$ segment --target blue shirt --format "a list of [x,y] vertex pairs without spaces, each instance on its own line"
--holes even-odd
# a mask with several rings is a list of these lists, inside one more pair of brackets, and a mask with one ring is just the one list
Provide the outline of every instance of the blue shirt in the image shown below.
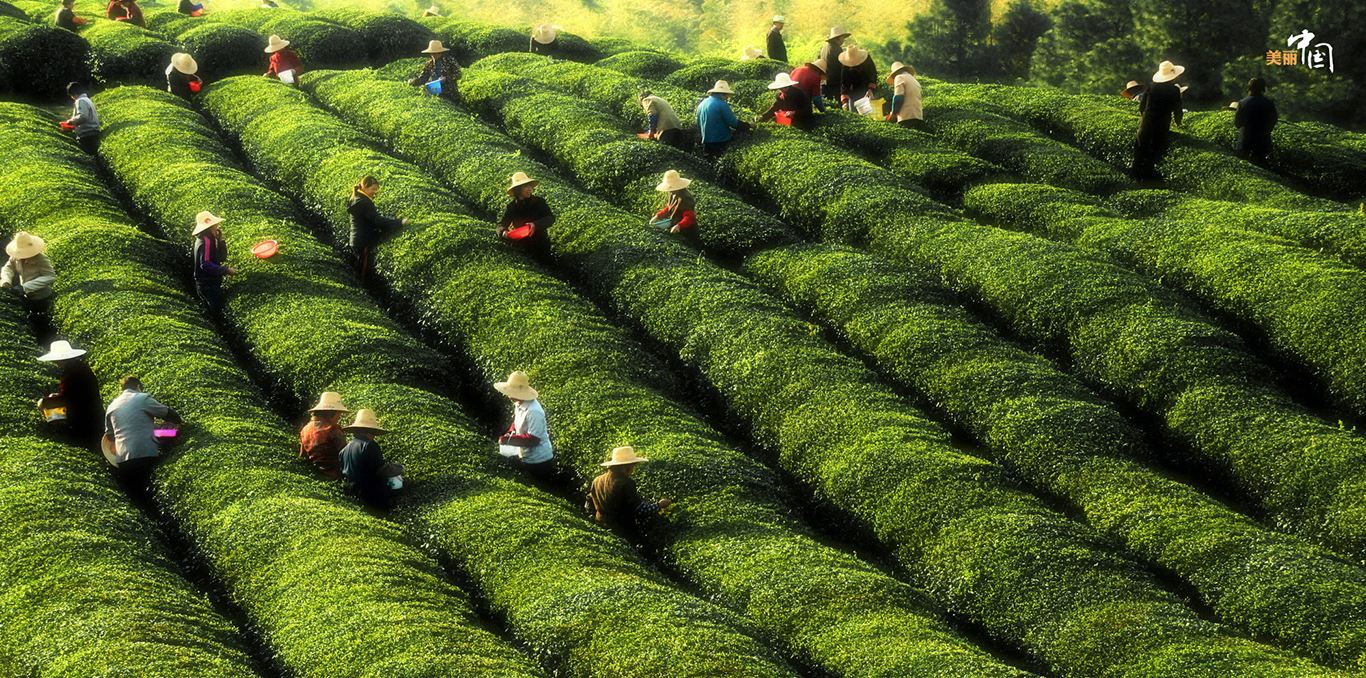
[[732,137],[732,131],[739,125],[739,121],[727,101],[718,96],[709,95],[697,106],[696,115],[703,143],[718,143],[730,141]]

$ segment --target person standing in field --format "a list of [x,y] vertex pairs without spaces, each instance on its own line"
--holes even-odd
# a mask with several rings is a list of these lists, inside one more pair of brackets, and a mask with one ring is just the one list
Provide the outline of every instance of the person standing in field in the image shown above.
[[65,407],[67,429],[74,440],[83,447],[92,446],[101,435],[103,424],[104,409],[100,396],[99,380],[83,358],[87,352],[73,347],[68,341],[53,341],[48,352],[37,359],[41,361],[54,363],[60,371],[57,391],[50,394],[44,399],[49,405],[59,405]]
[[558,39],[559,26],[542,24],[535,27],[532,32],[529,43],[529,53],[547,56],[554,56],[558,51],[559,44]]
[[351,252],[355,259],[357,274],[360,282],[365,283],[374,272],[374,251],[384,238],[408,223],[406,219],[398,219],[382,216],[378,211],[374,201],[380,190],[380,184],[374,176],[366,175],[354,186],[347,208],[351,224],[349,244]]
[[335,480],[341,478],[340,463],[340,453],[347,442],[339,423],[341,415],[350,411],[345,407],[341,395],[335,392],[324,392],[315,406],[309,410],[311,419],[300,432],[299,458],[304,459],[311,463],[319,474],[329,479]]
[[539,182],[533,179],[523,172],[515,172],[510,179],[510,186],[505,190],[511,199],[504,211],[497,228],[498,236],[524,249],[537,258],[548,258],[550,254],[550,243],[547,230],[554,224],[556,217],[543,197],[535,195],[535,189]]
[[155,421],[159,419],[179,424],[184,422],[176,411],[162,404],[143,391],[143,385],[138,376],[126,376],[121,382],[121,392],[105,410],[105,420],[103,446],[113,459],[116,475],[130,493],[142,497],[148,495],[151,475],[160,454],[160,448],[155,436]]
[[0,271],[0,290],[8,290],[19,296],[33,331],[41,343],[50,341],[54,334],[51,318],[53,288],[56,278],[56,272],[50,260],[45,254],[46,244],[44,239],[20,230],[4,248],[8,258]]
[[696,110],[696,116],[705,155],[711,158],[719,156],[730,142],[735,131],[747,129],[748,125],[738,119],[727,100],[734,93],[725,80],[718,80],[699,104]]
[[555,476],[554,452],[549,433],[547,415],[539,400],[539,393],[529,385],[529,376],[523,371],[515,371],[504,381],[495,383],[493,388],[513,402],[513,419],[505,434],[498,439],[500,452],[534,479],[544,484],[552,482]]
[[633,475],[635,468],[650,459],[638,456],[631,446],[623,446],[612,449],[610,458],[600,465],[608,470],[592,480],[586,491],[585,509],[598,524],[631,533],[642,523],[672,504],[670,499],[646,500],[638,492]]
[[1152,82],[1140,101],[1139,108],[1141,116],[1131,172],[1135,180],[1160,180],[1161,176],[1156,172],[1156,165],[1160,163],[1169,145],[1172,125],[1180,126],[1183,111],[1182,90],[1173,81],[1184,72],[1184,66],[1175,65],[1170,61],[1163,61],[1152,77]]
[[1236,103],[1236,111],[1234,117],[1234,124],[1238,129],[1237,154],[1259,165],[1264,165],[1272,149],[1272,132],[1279,119],[1277,108],[1273,100],[1266,96],[1266,81],[1261,78],[1252,78],[1247,85],[1248,96]]
[[408,82],[411,86],[427,87],[429,91],[438,88],[434,93],[451,100],[458,99],[458,82],[462,73],[459,64],[440,40],[431,40],[428,47],[422,53],[430,57],[416,77]]
[[849,46],[838,56],[838,61],[841,65],[841,105],[851,111],[855,110],[855,102],[864,98],[871,98],[877,86],[876,67],[867,50],[854,46]]
[[683,132],[681,121],[667,101],[645,89],[639,96],[639,101],[647,117],[647,130],[637,136],[642,139],[655,139],[665,144],[685,151],[686,139]]
[[843,70],[839,58],[843,51],[843,43],[851,34],[838,25],[830,29],[829,35],[822,47],[819,54],[819,58],[826,66],[825,72],[826,80],[824,91],[825,98],[835,102],[841,94]]
[[893,96],[891,110],[886,119],[903,127],[919,127],[924,125],[921,86],[915,76],[915,70],[910,66],[895,61],[891,67],[891,72],[888,77],[893,89]]
[[236,274],[236,270],[227,264],[228,250],[220,226],[223,220],[207,211],[202,211],[196,217],[196,223],[192,234],[194,238],[193,253],[193,277],[198,295],[212,313],[218,315],[224,311],[225,304],[222,291],[222,282],[224,277]]
[[787,62],[788,57],[784,39],[782,33],[785,23],[785,17],[781,15],[775,15],[772,19],[772,25],[767,35],[766,42],[767,56],[771,59],[785,63]]
[[273,34],[269,36],[267,47],[263,49],[266,54],[270,55],[268,69],[263,75],[267,77],[274,77],[290,84],[296,83],[300,75],[305,71],[301,60],[297,53],[290,47],[291,42]]

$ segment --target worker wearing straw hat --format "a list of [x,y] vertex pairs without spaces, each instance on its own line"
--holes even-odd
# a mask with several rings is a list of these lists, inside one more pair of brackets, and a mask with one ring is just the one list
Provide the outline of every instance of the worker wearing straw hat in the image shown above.
[[1156,172],[1156,165],[1160,163],[1170,143],[1170,131],[1172,124],[1180,126],[1183,111],[1182,90],[1174,81],[1185,71],[1184,66],[1176,65],[1169,61],[1163,61],[1152,77],[1152,83],[1138,105],[1141,116],[1131,172],[1134,178],[1141,180],[1158,180],[1162,177]]
[[909,127],[917,127],[923,125],[922,89],[913,68],[900,62],[893,62],[888,79],[892,86],[893,94],[891,109],[886,119],[899,125]]
[[510,198],[497,227],[498,236],[540,258],[548,257],[550,252],[548,229],[556,222],[556,217],[544,198],[534,193],[539,182],[521,171],[512,174],[506,193]]
[[851,45],[838,55],[838,60],[841,65],[841,105],[850,110],[855,110],[855,102],[864,98],[871,98],[877,86],[877,76],[876,67],[868,50]]
[[77,442],[83,446],[93,445],[102,433],[104,409],[100,396],[100,387],[98,379],[84,359],[86,351],[72,346],[68,341],[58,340],[51,343],[49,351],[37,359],[41,361],[54,363],[59,369],[58,390],[47,395],[40,403],[40,407],[65,407],[67,430]]
[[384,239],[408,223],[406,219],[397,219],[380,215],[374,200],[380,190],[380,183],[374,176],[366,175],[353,186],[351,197],[346,207],[350,220],[350,230],[349,247],[355,260],[359,280],[364,284],[374,272],[374,251]]
[[833,100],[840,95],[842,79],[842,65],[838,58],[843,50],[843,43],[851,34],[838,25],[830,29],[828,37],[822,46],[818,56],[827,67],[825,72],[826,80],[824,91],[825,98]]
[[362,409],[357,412],[352,423],[344,428],[352,437],[339,454],[340,470],[345,482],[345,491],[354,495],[363,503],[375,509],[386,510],[390,507],[391,489],[388,480],[391,466],[387,463],[374,436],[389,432],[379,424],[375,413],[369,409]]
[[441,17],[442,15],[441,11],[436,5],[432,5],[423,12],[421,16],[424,18],[429,17]]
[[768,89],[777,92],[777,96],[772,106],[758,117],[760,122],[775,119],[781,124],[802,129],[808,128],[813,121],[812,100],[795,80],[787,73],[778,73],[773,82],[768,85]]
[[818,58],[801,65],[792,71],[789,76],[796,85],[810,98],[815,109],[823,113],[826,109],[821,89],[826,79],[826,65],[824,60]]
[[323,392],[318,403],[309,410],[310,420],[300,432],[299,458],[309,461],[318,473],[327,478],[335,480],[341,477],[339,456],[341,451],[347,442],[339,423],[342,414],[350,412],[343,403],[342,396],[335,392]]
[[1278,121],[1278,112],[1274,101],[1265,95],[1267,82],[1261,78],[1251,78],[1247,84],[1248,96],[1230,106],[1235,110],[1234,123],[1238,130],[1236,153],[1240,156],[1260,165],[1265,164],[1272,147],[1272,131]]
[[678,171],[672,169],[665,172],[655,190],[667,194],[666,202],[663,208],[654,214],[650,225],[673,234],[679,234],[695,239],[697,229],[696,206],[694,197],[687,189],[692,179],[683,178]]
[[1135,80],[1131,80],[1126,83],[1125,87],[1121,92],[1121,96],[1125,98],[1139,103],[1147,87]]
[[781,15],[776,15],[772,17],[772,23],[766,38],[766,44],[767,54],[770,59],[786,63],[788,57],[784,39],[782,34],[785,24],[785,17]]
[[684,151],[687,141],[682,129],[682,123],[678,116],[667,101],[647,90],[643,90],[639,95],[639,100],[647,118],[647,130],[637,136],[643,139],[654,139]]
[[62,123],[62,128],[69,131],[75,136],[78,146],[89,155],[96,155],[100,142],[101,122],[97,111],[88,94],[88,88],[77,82],[70,82],[67,87],[67,93],[73,102],[73,111],[71,116]]
[[586,493],[585,509],[597,523],[620,529],[630,530],[646,519],[672,504],[668,498],[649,502],[640,496],[633,475],[635,467],[650,460],[639,456],[631,446],[623,446],[612,449],[609,460],[599,465],[608,470],[591,481]]
[[268,45],[264,48],[264,52],[270,55],[268,69],[263,75],[267,77],[275,77],[289,84],[295,84],[298,78],[305,70],[299,55],[290,46],[290,40],[283,40],[280,36],[272,34],[268,40]]
[[101,444],[107,458],[116,468],[116,475],[129,492],[143,496],[148,492],[151,473],[160,455],[160,448],[155,436],[155,420],[163,420],[179,424],[184,422],[178,413],[143,391],[144,386],[138,376],[125,376],[120,383],[121,391],[105,410],[103,438]]
[[20,297],[33,330],[43,343],[52,339],[51,309],[52,287],[56,279],[55,269],[45,253],[46,245],[44,239],[21,230],[5,247],[7,259],[0,271],[0,290],[8,290]]
[[558,37],[560,27],[556,25],[543,24],[533,27],[529,41],[529,51],[534,54],[549,56],[554,55],[559,48]]
[[428,47],[421,52],[429,56],[418,75],[409,81],[411,85],[425,87],[428,91],[450,99],[458,98],[458,82],[461,76],[461,69],[455,58],[440,40],[430,40]]
[[165,69],[168,92],[187,100],[202,87],[202,81],[197,74],[198,67],[197,63],[191,55],[186,53],[177,53],[172,55],[170,65]]
[[203,211],[197,214],[192,233],[194,239],[193,248],[193,276],[198,294],[212,313],[217,314],[223,312],[224,302],[221,289],[223,278],[236,273],[236,269],[226,264],[228,255],[227,244],[220,227],[223,219],[207,211]]
[[500,454],[514,462],[534,478],[543,482],[551,481],[555,476],[553,447],[550,437],[546,412],[538,399],[540,394],[530,386],[528,374],[521,371],[513,371],[506,381],[496,382],[493,387],[513,403],[513,419],[505,434],[498,439]]
[[734,94],[728,83],[719,79],[712,88],[707,92],[708,96],[699,103],[696,110],[696,117],[705,154],[709,157],[719,156],[731,140],[735,131],[747,129],[748,125],[738,119],[727,100]]

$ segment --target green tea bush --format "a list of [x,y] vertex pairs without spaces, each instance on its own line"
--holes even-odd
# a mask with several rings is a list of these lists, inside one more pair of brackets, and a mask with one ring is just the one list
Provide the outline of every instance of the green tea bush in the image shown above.
[[[208,203],[232,220],[224,228],[243,275],[228,286],[230,318],[262,365],[302,402],[325,389],[342,388],[353,406],[375,406],[395,433],[383,446],[405,466],[405,481],[413,484],[406,500],[417,532],[441,546],[478,585],[499,616],[510,621],[514,636],[559,674],[597,675],[610,665],[613,675],[788,675],[732,616],[677,591],[659,575],[646,569],[626,544],[591,526],[576,508],[486,469],[498,459],[491,441],[438,389],[453,381],[441,356],[404,333],[359,287],[346,264],[303,226],[290,203],[241,170],[204,121],[168,94],[141,88],[122,88],[101,95],[100,102],[113,128],[101,150],[113,173],[129,189],[135,203],[168,231],[179,231]],[[266,237],[283,242],[283,251],[264,265],[252,259],[250,245]],[[341,323],[299,324],[298,307],[320,318],[346,319]]]
[[992,220],[1104,252],[1208,303],[1223,312],[1253,324],[1266,337],[1272,348],[1311,371],[1337,401],[1357,414],[1366,413],[1366,370],[1359,358],[1366,350],[1366,324],[1358,320],[1357,310],[1366,304],[1366,272],[1265,234],[1229,229],[1192,218],[1152,220],[1127,219],[1075,192],[1046,186],[998,184],[968,191],[967,208]]
[[166,274],[186,265],[179,247],[140,232],[98,179],[93,162],[58,131],[51,117],[27,106],[0,103],[0,144],[12,150],[0,156],[0,178],[13,188],[0,195],[0,221],[22,223],[49,242],[49,255],[59,272],[55,315],[65,335],[89,350],[92,366],[105,384],[113,385],[122,374],[139,373],[151,392],[187,418],[184,440],[156,471],[155,494],[167,514],[177,520],[282,666],[297,676],[359,676],[396,672],[430,675],[534,675],[531,663],[481,625],[464,594],[445,577],[437,564],[391,522],[370,515],[296,461],[297,435],[267,409],[262,395],[184,289],[183,276]]
[[35,24],[6,16],[0,16],[0,92],[46,97],[56,96],[65,92],[66,85],[72,81],[82,81],[90,78],[87,63],[89,44],[80,36],[54,26]]
[[[577,189],[548,168],[535,168],[541,194],[560,211],[552,236],[557,262],[655,339],[698,368],[760,444],[777,451],[781,465],[822,497],[848,512],[894,549],[900,563],[923,580],[935,601],[1032,653],[1060,673],[1196,669],[1217,658],[1247,670],[1315,674],[1321,669],[1254,643],[1223,634],[1218,625],[1202,620],[1135,564],[1111,552],[1090,529],[1066,519],[1009,481],[1001,468],[951,445],[949,433],[888,390],[859,362],[843,356],[819,337],[819,329],[796,318],[778,302],[739,277],[697,257],[692,250],[642,225],[639,219]],[[500,179],[490,176],[475,183],[471,172],[449,173],[430,151],[424,163],[489,213],[502,205]],[[410,135],[417,117],[395,122],[408,107],[396,104],[398,84],[370,116],[397,131],[385,139]],[[312,90],[333,74],[315,73],[304,81]],[[484,163],[507,153],[490,149]],[[357,108],[357,102],[337,103],[338,110]],[[363,91],[354,87],[337,87],[340,92]]]
[[[777,73],[786,73],[791,71],[792,67],[785,63],[766,58],[745,61],[714,57],[702,57],[686,64],[662,78],[665,82],[685,89],[703,92],[711,88],[716,80],[727,80],[733,85],[742,81],[756,81],[771,82]],[[599,63],[598,66],[612,68],[612,63]],[[639,73],[638,77],[653,77]]]
[[1292,537],[1273,532],[1190,487],[1130,459],[1151,459],[1140,432],[1118,411],[1047,360],[1016,346],[970,316],[930,276],[904,271],[875,256],[847,248],[813,245],[772,249],[749,258],[744,269],[830,325],[889,374],[925,396],[1029,482],[1062,497],[1081,510],[1091,524],[1133,552],[1188,581],[1219,617],[1263,637],[1273,638],[1304,655],[1342,667],[1360,666],[1366,653],[1366,633],[1356,612],[1366,601],[1366,570]]
[[[665,53],[646,50],[638,50],[618,53],[596,62],[597,66],[626,73],[636,77],[648,79],[662,79],[683,67],[684,63],[673,56]],[[595,41],[595,45],[601,42]]]
[[165,68],[169,65],[171,56],[179,50],[177,46],[145,28],[122,22],[97,19],[81,31],[81,36],[89,42],[91,50],[90,62],[92,75],[97,79],[106,83],[129,81],[138,82],[161,81],[164,88]]
[[314,13],[315,17],[335,22],[354,30],[366,48],[369,64],[383,64],[404,57],[410,57],[421,52],[433,37],[432,32],[420,23],[397,14],[385,12],[375,12],[343,7],[336,7]]
[[[1097,95],[1071,95],[1049,88],[983,84],[971,85],[943,83],[935,88],[936,93],[980,101],[983,108],[1022,120],[1117,167],[1127,168],[1131,162],[1138,121],[1137,112],[1114,108],[1110,98]],[[1347,208],[1343,204],[1302,194],[1287,185],[1271,173],[1222,150],[1179,133],[1179,127],[1164,161],[1158,168],[1169,186],[1210,199],[1246,202],[1287,209],[1337,211]]]
[[196,59],[201,77],[212,80],[243,72],[263,72],[262,57],[267,41],[265,36],[246,28],[225,24],[204,23],[179,33],[175,37]]
[[[166,30],[178,35],[189,30],[193,25],[220,23],[252,31],[261,36],[260,46],[264,47],[266,37],[274,33],[291,42],[291,48],[297,51],[306,68],[338,67],[362,64],[376,46],[365,39],[388,38],[387,34],[378,34],[372,31],[364,33],[312,14],[285,9],[246,9],[207,12],[203,17],[170,17],[164,20],[149,20],[149,25],[158,30]],[[264,71],[268,56],[258,51],[256,64]]]
[[[468,63],[487,56],[503,53],[530,53],[531,29],[519,30],[456,19],[434,18],[425,19],[423,23],[450,49],[461,63]],[[571,33],[559,31],[557,58],[590,63],[599,60],[604,56],[591,43]]]
[[0,537],[7,546],[0,564],[0,646],[21,665],[8,675],[52,675],[87,674],[173,677],[185,675],[255,676],[235,628],[182,577],[166,549],[138,510],[119,492],[94,452],[43,438],[34,400],[51,389],[55,376],[34,358],[40,354],[18,304],[5,299],[0,302],[0,436],[4,441],[4,455],[0,457]]
[[[663,393],[674,388],[668,371],[568,286],[544,274],[493,240],[491,225],[462,215],[462,206],[423,170],[372,152],[352,128],[278,88],[252,87],[251,99],[262,102],[255,116],[232,116],[229,129],[243,131],[243,146],[268,173],[302,189],[299,196],[325,213],[338,238],[344,238],[349,223],[338,199],[356,172],[378,172],[385,186],[381,200],[412,220],[410,227],[380,250],[379,267],[398,295],[413,305],[430,328],[467,351],[490,383],[513,369],[530,370],[551,413],[560,461],[586,480],[597,473],[604,450],[622,443],[635,444],[656,461],[640,477],[644,491],[680,501],[650,538],[667,551],[670,564],[713,599],[746,613],[765,633],[803,659],[843,676],[964,670],[983,675],[1015,675],[957,637],[919,607],[912,590],[849,556],[823,545],[791,517],[792,509],[773,475],[726,444],[723,437]],[[305,77],[304,88],[365,120],[364,127],[403,140],[406,148],[446,147],[451,168],[498,200],[511,164],[540,176],[539,166],[506,153],[511,144],[488,148],[496,135],[437,100],[363,73],[319,73]],[[293,150],[266,132],[276,116],[294,121],[293,135],[332,139],[336,160]]]
[[[1357,474],[1366,451],[1366,441],[1300,406],[1275,386],[1275,378],[1238,337],[1224,330],[1160,285],[1075,247],[956,218],[918,194],[903,190],[888,173],[865,168],[851,190],[868,191],[869,209],[824,216],[823,205],[839,196],[828,194],[829,174],[807,171],[805,163],[774,164],[768,154],[753,154],[743,146],[725,155],[719,167],[726,178],[782,206],[799,205],[810,195],[825,196],[810,208],[788,211],[789,222],[852,240],[868,239],[869,247],[896,260],[932,271],[953,291],[984,305],[1021,337],[1068,355],[1072,369],[1088,382],[1160,419],[1169,437],[1186,447],[1206,473],[1229,478],[1267,512],[1276,529],[1294,532],[1358,559],[1366,556],[1366,513],[1358,505],[1366,483],[1342,481]],[[579,66],[525,70],[534,78],[608,107],[639,81],[601,69]],[[809,163],[840,154],[828,151],[801,156]],[[839,167],[854,167],[859,162],[846,154]]]

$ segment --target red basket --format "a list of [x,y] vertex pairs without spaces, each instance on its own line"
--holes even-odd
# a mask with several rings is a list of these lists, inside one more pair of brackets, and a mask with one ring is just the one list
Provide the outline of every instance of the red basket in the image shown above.
[[791,111],[777,111],[775,114],[775,121],[780,125],[791,127],[793,120],[793,115]]
[[507,231],[506,237],[510,240],[520,240],[531,236],[534,231],[534,224],[528,223],[518,227]]
[[193,93],[197,93],[201,91],[202,87],[202,81],[198,80],[193,80],[188,83],[189,90]]
[[74,130],[74,126],[71,123],[64,121],[59,122],[59,126],[61,129],[69,131]]

